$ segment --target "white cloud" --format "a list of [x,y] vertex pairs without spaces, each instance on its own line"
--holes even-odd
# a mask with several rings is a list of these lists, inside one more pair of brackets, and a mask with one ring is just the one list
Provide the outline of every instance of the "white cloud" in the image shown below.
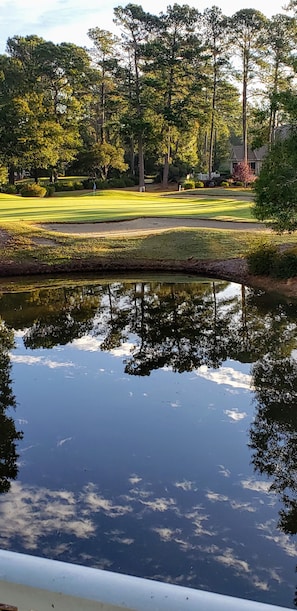
[[[88,29],[98,26],[102,29],[106,29],[114,32],[120,37],[120,29],[114,25],[113,20],[114,15],[113,8],[119,4],[116,0],[109,1],[105,0],[88,0],[84,3],[79,0],[32,0],[0,0],[1,16],[0,28],[3,52],[7,36],[36,34],[56,43],[64,41],[70,42],[90,48],[92,44],[87,35]],[[157,14],[161,11],[165,11],[168,4],[167,0],[142,0],[141,4],[145,10]],[[283,11],[283,0],[276,0],[272,3],[268,0],[261,0],[261,10],[269,16]],[[238,0],[235,10],[232,0],[218,0],[217,4],[225,13],[230,15],[246,6],[245,0]],[[198,7],[201,11],[209,5],[207,0],[202,0]],[[259,8],[257,0],[250,0],[249,7]],[[182,0],[179,0],[179,4],[183,4]]]
[[279,547],[290,557],[297,557],[297,553],[296,542],[290,536],[283,533],[279,530],[275,530],[275,520],[270,520],[268,521],[257,525],[258,530],[262,531],[262,534],[264,538],[275,543]]
[[128,505],[113,504],[110,500],[104,497],[98,493],[94,484],[90,483],[84,488],[82,493],[83,497],[83,501],[85,508],[83,513],[87,515],[90,511],[92,512],[102,512],[111,517],[115,518],[132,512],[132,507]]
[[208,380],[220,385],[228,385],[235,388],[240,388],[250,390],[251,386],[251,375],[245,374],[230,367],[222,367],[218,370],[211,370],[207,368],[208,367],[204,365],[195,372],[197,376],[201,377]]
[[229,499],[227,496],[217,493],[210,491],[209,490],[206,494],[207,499],[213,502],[221,501],[225,502],[229,500]]
[[43,357],[38,357],[27,355],[20,355],[10,354],[11,361],[17,364],[22,364],[30,366],[33,365],[41,365],[47,367],[51,369],[64,368],[75,367],[75,364],[71,362],[64,362],[54,361],[50,359]]
[[219,469],[219,473],[224,477],[229,478],[231,474],[230,470],[225,467],[223,466],[225,465],[218,465]]
[[160,512],[164,512],[176,506],[176,502],[174,499],[170,498],[156,498],[154,499],[145,501],[140,499],[140,503],[141,503],[151,510],[154,511]]
[[224,410],[224,413],[233,421],[239,421],[247,417],[247,413],[245,412],[239,412],[238,409],[235,409],[231,410]]
[[128,356],[132,353],[131,352],[135,347],[133,343],[127,342],[123,342],[120,346],[109,351],[109,353],[113,355],[113,356],[120,357]]
[[0,509],[0,521],[7,526],[1,532],[0,538],[1,546],[9,547],[9,541],[18,537],[24,547],[32,550],[37,548],[41,538],[46,537],[60,531],[74,538],[87,539],[95,535],[95,526],[90,518],[82,519],[78,510],[74,493],[65,491],[58,491],[30,486],[25,486],[20,482],[12,482],[10,492],[2,498]]
[[174,486],[177,488],[179,488],[185,491],[190,491],[194,489],[194,481],[184,480],[179,482],[175,482]]
[[133,474],[129,477],[128,481],[133,485],[140,483],[142,480],[143,479],[135,474]]
[[268,482],[251,479],[243,480],[240,482],[243,488],[246,489],[260,493],[269,493],[270,489],[270,483]]
[[68,438],[63,439],[57,442],[57,447],[61,447],[62,446],[67,442],[72,440],[73,439],[72,437],[68,437]]
[[102,338],[95,337],[89,336],[84,336],[76,339],[71,342],[71,346],[79,350],[85,351],[88,352],[96,352],[101,350]]

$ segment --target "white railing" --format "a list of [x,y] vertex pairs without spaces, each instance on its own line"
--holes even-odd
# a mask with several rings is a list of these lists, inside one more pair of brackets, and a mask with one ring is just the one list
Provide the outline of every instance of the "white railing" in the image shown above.
[[123,609],[137,611],[271,611],[282,608],[255,602],[192,589],[86,567],[0,550],[0,603],[13,606],[20,611],[77,611],[118,611]]

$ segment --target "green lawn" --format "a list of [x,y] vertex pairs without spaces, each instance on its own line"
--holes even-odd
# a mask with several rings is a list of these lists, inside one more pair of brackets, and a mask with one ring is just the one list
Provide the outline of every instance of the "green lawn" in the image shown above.
[[142,193],[126,191],[104,191],[94,194],[86,191],[73,193],[65,192],[59,194],[55,197],[41,199],[37,198],[23,198],[19,196],[0,194],[0,221],[55,222],[79,222],[102,221],[126,219],[145,216],[178,217],[200,217],[227,220],[249,221],[253,220],[250,201],[241,196],[242,192],[237,193],[237,198],[228,196],[227,192],[221,191],[220,197],[214,195],[208,196],[187,193],[162,195],[155,193]]
[[[61,193],[58,197],[39,199],[5,195],[0,195],[0,232],[3,246],[0,250],[0,263],[17,262],[38,262],[49,266],[62,264],[71,260],[80,261],[88,259],[105,259],[139,261],[201,259],[223,259],[245,255],[252,245],[262,239],[267,241],[267,234],[260,232],[256,235],[248,231],[199,228],[174,229],[155,234],[114,236],[83,236],[49,231],[46,227],[42,228],[37,224],[48,221],[57,222],[76,222],[116,220],[147,216],[180,217],[202,217],[243,221],[254,220],[251,214],[251,202],[244,200],[238,191],[237,199],[221,190],[221,196],[190,193],[181,194],[139,193],[135,191],[105,191],[94,195],[89,192]],[[277,243],[289,242],[294,246],[297,240],[293,234],[284,236],[271,235],[271,240]]]

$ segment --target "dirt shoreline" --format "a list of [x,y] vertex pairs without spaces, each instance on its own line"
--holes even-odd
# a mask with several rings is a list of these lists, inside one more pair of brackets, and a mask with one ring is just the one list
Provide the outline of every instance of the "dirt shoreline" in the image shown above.
[[93,258],[86,259],[75,259],[62,263],[50,265],[25,261],[20,263],[10,262],[0,262],[0,279],[42,275],[51,276],[58,276],[63,274],[88,273],[129,273],[133,272],[142,273],[181,273],[220,279],[238,283],[290,298],[297,298],[297,277],[286,280],[277,280],[261,276],[254,276],[248,273],[246,260],[238,258],[224,260],[198,260],[193,258],[186,260],[156,260],[152,261],[142,260],[134,261]]

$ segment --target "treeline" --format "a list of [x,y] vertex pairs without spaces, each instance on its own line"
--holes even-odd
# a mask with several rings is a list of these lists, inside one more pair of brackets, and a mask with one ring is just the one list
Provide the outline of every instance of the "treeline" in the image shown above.
[[193,169],[209,174],[221,168],[230,155],[230,141],[243,144],[244,160],[247,160],[247,146],[257,147],[272,143],[277,125],[291,122],[296,116],[296,98],[294,91],[297,62],[296,53],[297,30],[295,17],[280,13],[269,19],[255,9],[244,9],[227,18],[218,7],[208,8],[202,13],[188,5],[174,4],[158,15],[145,12],[140,5],[130,4],[113,9],[118,36],[97,27],[89,30],[90,50],[68,43],[54,44],[34,35],[25,37],[16,36],[8,39],[6,53],[0,56],[0,163],[9,170],[9,182],[14,183],[16,172],[29,169],[37,182],[41,172],[47,171],[53,181],[57,172],[83,174],[102,179],[119,178],[123,172],[143,188],[145,174],[159,175],[165,187],[170,179],[179,180]]

